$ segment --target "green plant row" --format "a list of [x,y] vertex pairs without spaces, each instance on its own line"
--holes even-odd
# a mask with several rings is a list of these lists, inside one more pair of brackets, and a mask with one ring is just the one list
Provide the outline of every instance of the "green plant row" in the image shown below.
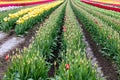
[[[116,17],[113,17],[106,15],[103,13],[98,12],[95,7],[95,9],[94,9],[90,7],[88,6],[90,5],[85,4],[87,5],[83,5],[83,3],[81,2],[76,2],[79,0],[75,0],[77,1],[74,1],[76,5],[77,5],[87,11],[89,13],[94,15],[92,16],[95,16],[99,18],[103,21],[110,27],[111,27],[119,33],[120,33],[120,26],[119,28],[120,24],[119,21],[120,23],[120,20],[115,18]],[[105,9],[104,11],[106,11]]]
[[[101,52],[110,57],[118,64],[119,70],[120,68],[120,51],[119,53],[120,47],[120,40],[119,33],[116,33],[118,32],[114,30],[103,22],[102,20],[96,17],[89,13],[85,10],[80,7],[76,6],[73,2],[73,0],[72,1],[72,3],[73,9],[78,18],[84,25],[87,30],[91,34],[92,38],[98,45],[102,47]],[[104,27],[101,27],[102,26]]]
[[65,9],[65,3],[63,4],[57,9],[53,12],[43,25],[37,32],[36,37],[35,36],[33,43],[28,47],[30,48],[26,48],[21,52],[17,55],[16,55],[11,58],[12,62],[12,63],[5,75],[4,80],[47,80],[48,76],[47,75],[50,65],[51,64],[49,64],[44,60],[46,60],[46,56],[51,54],[51,50],[50,47],[51,45],[54,41],[54,39],[56,35],[56,30],[59,30],[56,28],[59,28],[62,23],[64,11]]
[[70,5],[70,1],[68,1],[67,8],[66,8],[65,25],[63,27],[64,35],[63,37],[64,41],[64,45],[66,45],[65,50],[61,55],[62,59],[62,63],[61,61],[59,69],[56,73],[55,79],[53,80],[102,80],[99,78],[97,78],[97,73],[95,69],[95,66],[93,69],[91,62],[90,64],[90,60],[87,60],[85,50],[85,45],[83,41],[83,36],[82,31],[80,27],[78,22],[77,21],[75,16]]

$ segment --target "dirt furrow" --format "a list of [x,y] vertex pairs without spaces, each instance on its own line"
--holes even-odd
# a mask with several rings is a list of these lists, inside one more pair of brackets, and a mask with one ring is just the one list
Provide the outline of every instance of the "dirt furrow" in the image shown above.
[[24,38],[14,37],[12,37],[12,38],[8,40],[0,46],[0,56],[4,56],[8,51],[14,49],[15,48],[24,41]]
[[5,43],[5,42],[13,37],[16,37],[14,32],[12,31],[8,33],[0,32],[0,46]]
[[0,33],[0,42],[6,37],[7,37],[8,34],[1,32]]
[[54,77],[55,73],[59,66],[59,64],[61,61],[60,53],[62,52],[63,46],[61,45],[63,45],[62,41],[63,35],[63,28],[64,22],[64,18],[65,17],[63,13],[63,15],[64,17],[63,16],[62,23],[59,29],[58,30],[57,34],[56,32],[57,36],[55,40],[55,44],[57,45],[52,45],[51,47],[53,56],[52,57],[51,59],[48,59],[48,63],[49,62],[52,64],[50,69],[48,73],[49,78],[50,77]]

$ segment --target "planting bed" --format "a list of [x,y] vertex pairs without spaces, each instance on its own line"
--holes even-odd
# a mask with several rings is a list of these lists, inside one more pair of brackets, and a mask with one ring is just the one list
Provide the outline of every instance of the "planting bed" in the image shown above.
[[[102,3],[97,3],[92,1],[86,0],[80,0],[83,2],[87,4],[101,8],[114,11],[119,12],[120,12],[120,7],[116,7],[112,4],[110,5],[106,5]],[[117,4],[117,6],[118,6],[118,5]]]
[[91,1],[104,4],[117,6],[120,6],[120,1],[118,0],[91,0]]
[[79,0],[56,0],[56,1],[49,3],[38,5],[22,7],[15,9],[3,11],[5,13],[0,12],[0,80],[56,80],[120,80],[120,27],[119,29],[120,23],[120,13],[118,12],[103,9],[92,6],[84,3]]
[[33,1],[0,1],[0,7],[4,7],[13,6],[26,6],[30,5],[43,4],[44,3],[53,2],[55,0],[35,0]]

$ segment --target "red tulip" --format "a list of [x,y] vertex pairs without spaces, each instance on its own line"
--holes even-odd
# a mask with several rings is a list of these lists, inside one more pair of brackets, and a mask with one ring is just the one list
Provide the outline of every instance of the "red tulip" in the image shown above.
[[5,57],[5,60],[8,60],[9,59],[9,55],[8,53]]
[[66,70],[70,69],[70,65],[68,64],[65,65]]

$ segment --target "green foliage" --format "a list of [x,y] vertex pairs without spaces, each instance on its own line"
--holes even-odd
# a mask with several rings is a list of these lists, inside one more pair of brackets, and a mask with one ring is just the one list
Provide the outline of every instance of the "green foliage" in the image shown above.
[[59,70],[58,70],[54,79],[52,80],[103,80],[98,77],[97,79],[96,71],[92,66],[89,60],[87,60],[85,50],[85,45],[82,39],[83,39],[82,31],[80,27],[78,22],[77,21],[75,16],[70,6],[70,5],[69,1],[67,6],[66,13],[64,29],[65,27],[66,31],[64,33],[64,41],[66,46],[65,51],[63,51],[62,55],[61,53],[62,61],[60,64]]
[[[107,21],[105,24],[104,20],[98,17],[94,16],[92,12],[89,12],[87,11],[75,4],[75,1],[72,1],[73,7],[73,9],[78,18],[84,25],[87,30],[91,34],[92,38],[98,45],[102,47],[101,51],[103,54],[108,56],[112,58],[118,65],[118,66],[120,70],[120,60],[119,62],[120,58],[120,54],[119,49],[120,51],[120,46],[119,33],[107,24]],[[85,8],[85,5],[84,6]]]
[[45,60],[46,60],[46,56],[51,54],[50,51],[51,53],[50,47],[54,40],[55,35],[54,37],[53,35],[57,34],[52,32],[56,31],[54,32],[56,32],[57,29],[56,28],[57,26],[60,27],[59,25],[60,25],[62,21],[61,21],[63,17],[64,16],[60,15],[64,13],[65,5],[64,3],[63,5],[62,5],[52,13],[48,19],[40,28],[37,32],[36,36],[33,42],[29,47],[30,48],[25,48],[22,52],[17,55],[13,56],[11,60],[12,60],[12,64],[9,68],[4,78],[4,80],[47,80],[48,78],[47,74],[50,67],[50,63],[49,65]]

